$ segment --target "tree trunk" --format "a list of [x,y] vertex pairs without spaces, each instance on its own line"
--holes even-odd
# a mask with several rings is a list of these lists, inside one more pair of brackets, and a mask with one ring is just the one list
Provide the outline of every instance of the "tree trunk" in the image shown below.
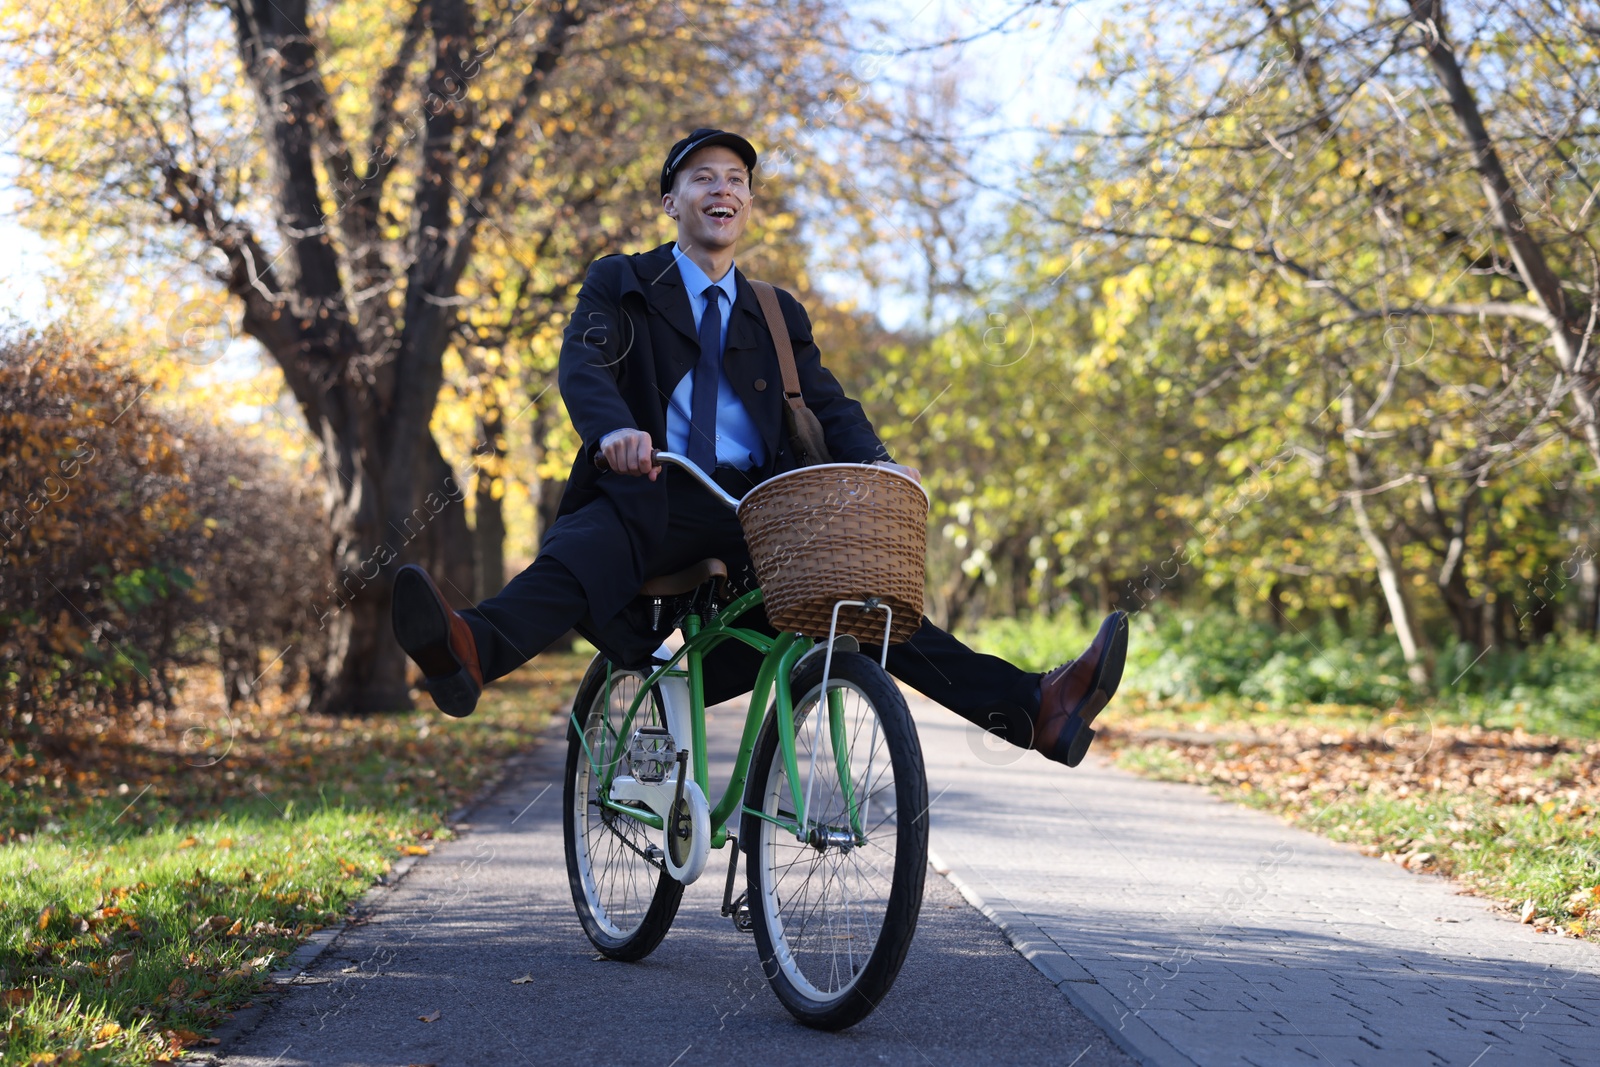
[[[530,489],[535,509],[536,528],[534,532],[537,548],[557,519],[560,503],[565,487],[565,479],[540,477]],[[536,472],[546,459],[548,436],[555,420],[552,412],[555,397],[547,386],[535,397],[531,436],[533,455],[532,467]],[[569,631],[546,648],[546,652],[570,652],[578,635],[574,631]],[[541,402],[542,397],[551,398]]]
[[1579,630],[1593,637],[1600,629],[1600,568],[1596,564],[1594,555],[1585,553],[1579,566]]
[[364,713],[405,710],[411,707],[404,654],[391,636],[388,613],[393,574],[394,549],[381,522],[370,515],[365,523],[345,517],[350,509],[343,505],[335,510],[333,525],[336,580],[328,600],[318,612],[319,621],[328,631],[327,653],[314,705],[336,713]]
[[[503,434],[502,413],[497,405],[489,405],[480,417],[480,437],[474,483],[475,519],[473,541],[477,575],[476,599],[480,601],[499,593],[506,581],[504,544],[506,531],[503,508],[505,445]],[[500,495],[495,492],[497,482],[501,490]]]
[[1385,541],[1374,528],[1360,494],[1356,493],[1349,497],[1361,537],[1374,557],[1380,584],[1407,668],[1408,677],[1415,685],[1427,685],[1428,676],[1412,626],[1404,593],[1400,571]]
[[1597,405],[1589,329],[1592,309],[1575,308],[1562,289],[1561,281],[1549,264],[1543,247],[1530,231],[1511,182],[1485,124],[1474,93],[1449,39],[1443,0],[1411,0],[1412,20],[1423,35],[1427,57],[1471,146],[1474,170],[1478,173],[1496,228],[1509,246],[1518,274],[1547,316],[1552,342],[1562,371],[1572,379],[1572,392],[1581,437],[1595,464],[1600,467],[1600,409]]
[[1343,421],[1346,428],[1346,454],[1352,489],[1347,495],[1360,537],[1374,557],[1379,581],[1406,665],[1409,680],[1420,686],[1428,684],[1428,673],[1411,620],[1400,570],[1386,540],[1375,528],[1365,504],[1366,473],[1352,435],[1355,419],[1354,404],[1347,394],[1343,402]]
[[[413,516],[422,515],[426,521],[423,545],[427,567],[447,599],[456,608],[470,607],[476,601],[477,579],[473,532],[468,522],[464,488],[430,435],[426,443],[424,488],[413,505]],[[438,512],[428,506],[428,498],[436,492],[442,498]]]
[[[464,91],[489,53],[475,51],[475,18],[465,0],[432,0],[413,9],[398,64],[383,76],[398,85],[426,28],[433,47],[419,112],[421,136],[395,141],[397,93],[382,95],[365,162],[346,140],[324,83],[304,0],[230,3],[239,57],[254,90],[275,196],[272,212],[287,247],[270,255],[241,213],[217,202],[215,191],[177,162],[161,166],[163,208],[202,234],[228,261],[228,290],[244,303],[243,330],[263,344],[280,367],[320,450],[336,581],[312,611],[329,638],[325,667],[313,688],[314,706],[346,714],[409,708],[406,658],[393,638],[389,617],[393,575],[401,562],[427,562],[449,600],[467,604],[477,585],[462,490],[431,436],[429,424],[443,377],[442,359],[458,316],[458,285],[473,255],[478,227],[503,192],[528,109],[565,52],[570,35],[589,15],[586,5],[554,5],[523,74],[521,91],[490,133],[462,160],[460,131],[475,112]],[[413,227],[401,254],[388,259],[377,207],[399,151],[418,153]],[[402,293],[398,308],[389,301],[390,290]]]
[[[1482,650],[1495,642],[1495,630],[1485,622],[1491,617],[1483,611],[1485,598],[1472,596],[1466,577],[1466,555],[1471,507],[1479,491],[1475,486],[1466,487],[1456,513],[1448,519],[1442,512],[1431,480],[1425,476],[1421,480],[1420,503],[1423,511],[1445,544],[1444,557],[1435,576],[1435,584],[1446,607],[1458,640]],[[1493,551],[1493,543],[1485,549],[1485,556]]]
[[473,538],[477,576],[476,598],[480,601],[498,594],[506,583],[504,546],[506,529],[501,500],[493,496],[488,481],[480,480],[475,493],[476,520],[473,531]]
[[537,477],[537,470],[544,465],[548,457],[547,440],[555,421],[549,401],[540,402],[540,398],[549,395],[550,391],[547,387],[534,402],[531,430],[532,461],[530,465],[536,473],[536,482],[529,487],[535,512],[536,526],[534,536],[537,548],[557,518],[561,498],[565,488],[565,479]]

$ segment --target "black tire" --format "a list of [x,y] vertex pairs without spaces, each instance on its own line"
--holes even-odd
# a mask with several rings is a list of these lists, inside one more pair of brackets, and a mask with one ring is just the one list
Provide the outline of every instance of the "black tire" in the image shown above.
[[[894,983],[913,937],[923,896],[928,844],[927,790],[920,744],[902,694],[875,661],[861,654],[835,654],[827,687],[842,694],[845,744],[859,809],[867,811],[857,833],[848,815],[825,719],[812,806],[817,815],[809,842],[798,841],[794,833],[747,812],[742,817],[741,842],[747,857],[748,903],[763,971],[783,1005],[804,1024],[823,1030],[845,1029],[869,1015]],[[770,710],[755,745],[745,799],[746,807],[793,820],[793,806],[779,743],[776,712]],[[794,679],[797,770],[804,794],[812,746],[811,716],[817,707],[823,665],[819,656]],[[892,771],[892,782],[883,782],[884,769]]]
[[[599,807],[592,774],[576,724],[569,718],[563,817],[566,861],[574,903],[586,935],[601,953],[617,961],[636,961],[649,955],[665,937],[678,911],[684,887],[666,871],[661,857],[646,855],[651,848],[659,854],[658,833],[642,823]],[[601,724],[608,715],[616,728],[645,677],[642,673],[612,669],[607,693],[607,660],[598,654],[591,663],[574,700],[574,718],[583,724],[601,765],[622,761],[621,774],[631,769],[626,751],[628,739],[602,741]],[[652,692],[633,725],[665,725],[659,694]]]

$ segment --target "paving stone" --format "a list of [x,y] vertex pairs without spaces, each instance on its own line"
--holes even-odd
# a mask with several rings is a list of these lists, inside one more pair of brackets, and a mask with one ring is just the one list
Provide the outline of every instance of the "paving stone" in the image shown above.
[[1600,954],[1591,944],[1532,932],[1441,878],[1416,875],[1285,824],[1272,816],[1223,803],[1196,787],[1138,779],[1092,757],[1071,771],[1031,753],[996,754],[971,737],[975,729],[907,690],[919,728],[932,794],[947,790],[931,810],[933,849],[952,874],[981,899],[1002,899],[1098,984],[1060,982],[1063,996],[1103,998],[1097,1019],[1137,1018],[1149,1047],[1127,1046],[1146,1063],[1365,1064],[1600,1064]]

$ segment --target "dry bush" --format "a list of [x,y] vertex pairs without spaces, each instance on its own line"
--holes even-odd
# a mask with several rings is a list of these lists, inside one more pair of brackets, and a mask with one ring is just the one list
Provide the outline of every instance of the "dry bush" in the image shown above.
[[9,736],[67,734],[79,719],[121,720],[143,700],[172,706],[178,669],[206,663],[221,667],[230,703],[249,696],[272,658],[283,654],[273,676],[285,686],[305,677],[321,652],[310,597],[327,582],[324,527],[317,506],[305,497],[277,458],[211,426],[187,425],[163,416],[150,405],[143,383],[60,331],[0,338],[0,635],[0,726]]
[[320,678],[325,645],[313,606],[332,578],[327,530],[320,505],[320,481],[297,477],[280,458],[258,443],[242,441],[215,426],[194,424],[180,427],[189,503],[199,520],[171,540],[171,554],[195,580],[201,608],[197,622],[204,635],[202,661],[218,665],[229,704],[255,699],[260,685],[271,683],[285,689],[301,687],[304,700]]

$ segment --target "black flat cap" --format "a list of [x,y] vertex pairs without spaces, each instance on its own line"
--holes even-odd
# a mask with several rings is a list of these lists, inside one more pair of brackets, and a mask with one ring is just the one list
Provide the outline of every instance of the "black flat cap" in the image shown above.
[[736,134],[709,128],[699,128],[675,144],[669,152],[661,172],[660,189],[662,197],[669,193],[677,172],[693,152],[700,148],[717,145],[728,147],[740,157],[753,177],[758,158],[756,151],[746,139]]

